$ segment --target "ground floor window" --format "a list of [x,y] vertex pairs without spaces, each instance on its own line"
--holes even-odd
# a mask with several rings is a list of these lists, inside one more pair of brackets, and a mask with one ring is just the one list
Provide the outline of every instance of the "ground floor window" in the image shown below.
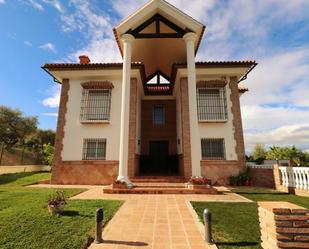
[[202,140],[201,138],[202,157],[203,160],[224,160],[225,158],[225,150],[224,139],[220,138],[203,138]]
[[83,160],[105,160],[106,158],[106,139],[96,139],[90,138],[92,139],[84,139],[83,148]]

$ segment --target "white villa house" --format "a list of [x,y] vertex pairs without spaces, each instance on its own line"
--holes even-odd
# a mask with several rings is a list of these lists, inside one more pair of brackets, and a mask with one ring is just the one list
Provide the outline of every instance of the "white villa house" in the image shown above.
[[42,68],[50,74],[57,83],[61,84],[61,94],[56,137],[56,150],[52,170],[52,183],[61,184],[110,184],[116,179],[123,180],[130,184],[130,180],[142,176],[159,176],[182,177],[187,180],[192,176],[204,176],[219,184],[227,184],[230,176],[239,174],[245,167],[245,155],[243,133],[239,97],[248,90],[238,84],[246,79],[248,73],[258,64],[254,61],[212,61],[196,62],[195,57],[205,30],[205,26],[164,0],[151,0],[113,29],[115,39],[123,59],[123,63],[92,63],[86,55],[80,56],[80,63],[67,63],[45,64]]

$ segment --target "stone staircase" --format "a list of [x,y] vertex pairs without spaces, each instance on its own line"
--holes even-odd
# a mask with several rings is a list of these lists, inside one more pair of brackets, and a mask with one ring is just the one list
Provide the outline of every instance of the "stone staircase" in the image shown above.
[[134,184],[134,188],[130,189],[126,189],[112,188],[112,186],[103,189],[103,193],[108,194],[218,194],[218,192],[215,188],[211,187],[204,189],[189,189],[187,188],[185,179],[183,177],[173,176],[143,176],[145,177],[138,176],[140,177],[135,177],[131,179],[132,183]]

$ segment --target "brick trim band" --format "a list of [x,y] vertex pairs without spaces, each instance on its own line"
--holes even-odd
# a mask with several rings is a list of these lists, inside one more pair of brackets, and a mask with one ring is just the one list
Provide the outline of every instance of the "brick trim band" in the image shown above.
[[81,83],[81,86],[85,89],[110,89],[114,88],[114,86],[111,82],[107,81],[87,81],[89,82],[85,82]]
[[61,171],[60,167],[62,162],[62,158],[61,155],[63,148],[64,128],[66,120],[65,118],[67,111],[67,104],[69,96],[68,94],[70,87],[69,83],[69,79],[63,79],[62,84],[60,98],[60,102],[58,114],[57,128],[56,132],[55,145],[55,151],[54,158],[52,164],[52,170],[51,183],[57,183],[61,173],[60,171]]
[[188,82],[187,78],[181,78],[180,81],[180,92],[181,98],[182,126],[182,149],[183,147],[182,161],[183,173],[185,178],[190,178],[192,175],[191,151],[190,127],[189,108],[188,84]]
[[233,115],[234,136],[234,137],[236,144],[236,148],[235,148],[239,163],[241,169],[245,167],[245,153],[244,142],[243,131],[241,113],[239,96],[238,83],[237,77],[230,77],[229,88],[230,86],[231,93],[230,97],[232,104],[231,110]]
[[131,78],[130,83],[130,101],[129,122],[129,132],[128,153],[128,176],[131,177],[135,176],[137,174],[136,169],[137,171],[137,163],[138,158],[136,155],[136,148],[137,130],[136,132],[137,126],[136,121],[137,115],[137,93],[138,95],[137,79],[135,78]]

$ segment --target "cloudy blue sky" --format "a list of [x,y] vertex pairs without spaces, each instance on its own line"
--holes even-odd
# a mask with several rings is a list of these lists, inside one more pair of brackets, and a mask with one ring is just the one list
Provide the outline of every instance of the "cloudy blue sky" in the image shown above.
[[[197,56],[197,60],[232,60],[255,59],[259,64],[244,83],[251,90],[241,98],[243,119],[247,152],[257,142],[269,145],[295,145],[309,151],[309,0],[221,0],[168,0],[173,4],[206,25],[207,29]],[[76,62],[79,54],[88,54],[93,62],[102,62],[121,61],[120,55],[113,37],[112,28],[123,18],[144,4],[147,0],[70,0],[66,1],[54,0],[0,0],[0,54],[1,58],[0,77],[0,103],[16,108],[20,108],[25,114],[39,116],[40,127],[55,129],[59,98],[59,86],[39,67],[47,62]]]

